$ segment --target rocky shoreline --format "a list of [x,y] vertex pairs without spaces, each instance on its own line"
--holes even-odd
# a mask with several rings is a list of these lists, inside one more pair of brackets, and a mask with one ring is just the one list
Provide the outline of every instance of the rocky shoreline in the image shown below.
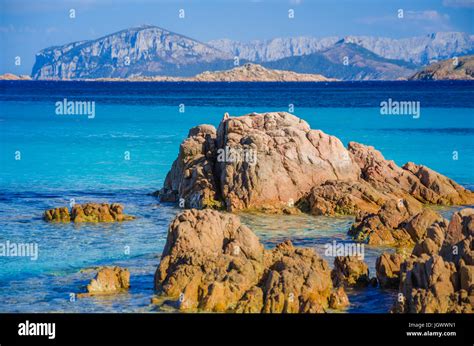
[[[381,153],[372,147],[351,141],[346,149],[339,140],[318,130],[312,130],[306,122],[288,113],[255,113],[239,117],[231,117],[226,114],[217,129],[209,125],[200,125],[190,130],[188,137],[181,145],[179,154],[166,178],[163,188],[155,193],[164,201],[174,202],[185,208],[224,210],[228,212],[255,211],[278,213],[306,212],[315,215],[354,215],[356,220],[347,233],[356,241],[375,246],[396,246],[412,252],[410,256],[382,254],[377,261],[377,280],[369,278],[367,265],[351,257],[336,257],[334,269],[330,277],[313,269],[313,273],[328,282],[328,287],[361,286],[378,283],[382,287],[400,287],[399,300],[392,310],[398,312],[471,312],[474,298],[472,250],[474,227],[472,220],[473,209],[465,209],[454,215],[450,223],[428,207],[432,205],[468,205],[474,203],[474,194],[448,178],[424,166],[409,162],[401,167],[383,157]],[[180,239],[169,235],[166,246],[155,281],[156,288],[172,296],[179,293],[184,295],[189,284],[192,288],[192,308],[214,310],[207,302],[221,299],[206,291],[206,281],[191,282],[194,276],[181,276],[192,271],[170,266],[169,262],[193,262],[192,258],[170,259],[169,254],[180,249],[171,239]],[[278,312],[283,310],[265,307],[271,296],[267,285],[240,289],[240,300],[250,294],[245,289],[260,297],[257,311]],[[463,253],[455,258],[438,256],[441,247],[459,246],[462,240]],[[426,266],[428,281],[423,283],[413,278],[413,267]],[[220,310],[238,311],[239,299],[220,304]],[[433,261],[447,268],[442,275],[430,273]],[[458,234],[456,243],[440,240],[453,238],[450,230],[461,228],[464,239]],[[305,312],[306,297],[296,294],[299,307],[293,311]],[[318,301],[318,312],[332,306],[323,300]],[[177,217],[179,230],[182,222],[188,226],[185,213]],[[226,272],[220,277],[212,277],[213,285],[227,279]],[[251,161],[241,154],[253,151],[257,160]],[[219,158],[221,151],[233,152],[235,157]],[[433,304],[433,296],[438,301],[449,298],[450,304]],[[198,233],[207,228],[200,223],[198,228],[190,228]],[[199,246],[188,251],[201,253],[205,252]],[[225,283],[218,295],[226,296]],[[279,244],[274,251],[291,245]],[[438,284],[438,282],[451,282],[453,286]],[[278,291],[284,301],[287,293]],[[230,267],[225,262],[220,269]],[[264,276],[271,272],[267,266]],[[446,287],[444,291],[438,291],[440,286]],[[186,245],[195,243],[183,240]],[[320,297],[320,291],[312,291]],[[226,247],[218,248],[225,253]],[[279,288],[286,286],[280,281]],[[298,286],[294,291],[302,292]],[[418,289],[423,293],[411,292]]]
[[[474,204],[474,193],[427,167],[409,162],[400,168],[372,147],[352,142],[345,148],[340,140],[319,130],[312,130],[306,122],[289,113],[256,113],[234,118],[226,114],[217,129],[210,125],[200,125],[190,130],[166,178],[163,188],[154,194],[163,202],[171,202],[183,209],[170,224],[165,247],[155,274],[154,287],[157,294],[151,301],[158,306],[171,305],[181,311],[195,311],[251,313],[320,313],[347,309],[351,304],[346,293],[347,288],[365,289],[370,286],[399,290],[390,312],[406,313],[410,312],[473,313],[474,295],[474,209],[466,208],[454,213],[449,222],[432,209],[433,205],[446,206]],[[334,256],[334,269],[312,249],[296,247],[288,240],[266,250],[253,231],[243,224],[235,213],[250,211],[280,214],[304,213],[327,216],[352,215],[355,219],[347,234],[354,242],[376,247],[389,246],[399,250],[394,253],[383,253],[376,261],[376,277],[371,277],[366,263],[353,255]],[[129,285],[129,273],[123,268],[104,268],[92,281],[85,296],[123,292]],[[68,221],[65,208],[47,211],[44,217],[50,221]],[[113,219],[127,219],[122,206]],[[112,205],[102,204],[103,212],[118,209]],[[98,223],[109,219],[96,216],[92,216]],[[85,204],[81,209],[102,210]]]

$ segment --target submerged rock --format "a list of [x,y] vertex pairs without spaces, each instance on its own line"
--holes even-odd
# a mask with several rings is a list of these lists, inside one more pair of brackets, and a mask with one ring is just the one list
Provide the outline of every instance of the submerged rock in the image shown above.
[[96,203],[87,203],[82,205],[78,204],[74,205],[70,214],[67,207],[64,207],[47,210],[44,214],[44,220],[50,222],[69,222],[71,221],[76,223],[89,222],[115,222],[126,221],[135,219],[134,216],[123,214],[123,205],[116,203],[109,204],[105,203],[100,204]]
[[135,217],[129,215],[123,214],[123,205],[116,203],[110,204],[104,203],[100,204],[96,203],[87,203],[81,205],[77,204],[73,206],[71,213],[72,221],[77,223],[84,222],[107,222],[126,221],[135,219]]
[[181,310],[188,310],[250,312],[323,312],[330,307],[340,308],[347,305],[342,291],[334,292],[328,264],[311,249],[295,248],[289,241],[279,244],[272,250],[265,250],[255,234],[247,227],[241,224],[237,216],[210,210],[197,210],[193,209],[184,211],[175,218],[169,228],[167,239],[160,263],[155,275],[155,288],[171,298],[177,301]]
[[69,222],[72,220],[71,219],[68,208],[66,207],[58,207],[60,208],[56,208],[48,210],[44,212],[43,219],[48,222]]
[[77,295],[80,297],[84,297],[88,296],[110,294],[119,293],[127,290],[130,286],[130,272],[126,269],[121,268],[116,266],[117,267],[103,267],[99,268],[96,276],[87,286],[87,293]]

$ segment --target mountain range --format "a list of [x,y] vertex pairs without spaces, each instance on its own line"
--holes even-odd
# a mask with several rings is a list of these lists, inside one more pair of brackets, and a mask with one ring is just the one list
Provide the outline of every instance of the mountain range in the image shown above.
[[407,78],[415,73],[423,66],[435,60],[474,53],[474,36],[459,32],[441,33],[403,39],[396,39],[362,36],[314,38],[310,37],[280,38],[264,41],[239,42],[226,39],[210,41],[206,43],[154,26],[147,25],[120,31],[94,40],[76,42],[44,49],[37,54],[32,73],[33,79],[82,79],[105,78],[128,78],[154,76],[189,77],[207,71],[225,70],[250,62],[258,63],[267,68],[322,75],[343,80],[389,80]]
[[474,52],[474,35],[457,32],[437,32],[429,35],[398,39],[368,36],[353,36],[339,37],[335,36],[323,38],[306,37],[286,38],[279,38],[263,41],[240,42],[226,39],[210,41],[210,45],[223,51],[228,52],[243,59],[259,62],[273,61],[293,56],[306,55],[324,50],[341,41],[356,44],[384,58],[398,60],[402,60],[419,65],[425,65],[435,60],[441,60],[457,55],[463,55]]

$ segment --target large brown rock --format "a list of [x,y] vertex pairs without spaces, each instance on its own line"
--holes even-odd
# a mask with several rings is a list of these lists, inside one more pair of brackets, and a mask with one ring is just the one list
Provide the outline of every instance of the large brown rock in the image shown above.
[[162,201],[179,203],[181,207],[224,209],[229,211],[258,209],[267,212],[283,211],[298,201],[298,206],[304,210],[319,215],[356,214],[360,212],[374,213],[390,199],[397,200],[403,199],[412,204],[416,202],[442,204],[463,204],[474,203],[474,194],[447,178],[425,167],[409,163],[400,168],[392,161],[386,160],[380,152],[369,146],[351,142],[346,149],[336,137],[328,135],[319,130],[312,130],[305,121],[285,112],[255,113],[237,117],[224,116],[217,130],[212,125],[202,125],[192,128],[180,147],[179,154],[165,180],[163,188],[155,193]]
[[[473,310],[466,293],[461,292],[460,282],[455,264],[444,260],[441,256],[436,255],[429,256],[424,254],[415,259],[411,258],[404,262],[401,267],[400,288],[401,299],[397,300],[395,307],[395,312],[426,313],[468,312]],[[464,299],[460,299],[463,295]]]
[[421,207],[423,206],[417,201],[403,200],[388,200],[380,209],[377,213],[359,213],[349,232],[354,238],[360,241],[364,241],[372,245],[393,245],[406,247],[410,247],[415,243],[416,254],[427,253],[436,253],[441,245],[442,240],[437,240],[438,248],[432,243],[434,239],[442,237],[440,234],[446,226],[447,222],[442,216],[430,209]]
[[[440,313],[453,312],[473,312],[474,294],[474,283],[473,279],[474,267],[474,209],[463,209],[453,215],[448,226],[443,228],[438,222],[430,229],[426,238],[417,244],[414,250],[414,254],[419,254],[419,257],[412,256],[401,264],[400,275],[400,298],[394,306],[394,312],[436,312]],[[430,253],[426,250],[428,246],[426,242],[428,238],[431,242],[432,246],[429,251],[436,251],[440,253]],[[444,229],[446,234],[438,234]]]
[[439,253],[444,242],[447,230],[448,224],[447,219],[439,222],[435,222],[427,228],[425,238],[419,239],[414,248],[412,254],[416,256],[420,256],[423,254],[431,255]]
[[368,183],[362,180],[353,182],[345,181],[336,181],[332,180],[323,183],[314,187],[304,196],[299,200],[297,204],[300,209],[308,213],[315,215],[337,216],[338,215],[355,215],[360,211],[368,213],[376,213],[386,201],[393,198],[394,196],[386,194],[377,190]]
[[444,219],[442,216],[430,209],[423,209],[422,211],[410,219],[403,227],[410,235],[412,240],[416,242],[425,238],[427,231],[429,227],[436,223],[443,223]]
[[318,215],[356,215],[362,213],[377,213],[381,206],[390,200],[398,201],[404,200],[413,205],[420,203],[428,203],[445,205],[474,203],[474,194],[447,178],[435,172],[424,166],[418,166],[412,163],[408,163],[402,167],[397,166],[393,161],[386,160],[381,153],[372,147],[350,141],[348,150],[353,160],[359,166],[361,173],[359,179],[355,181],[327,181],[314,187],[298,201],[298,205],[303,211]]
[[80,297],[84,297],[98,295],[114,294],[126,291],[130,286],[130,272],[126,269],[118,267],[103,267],[98,270],[96,277],[87,285],[87,293],[77,295]]
[[282,313],[312,312],[315,313],[324,312],[329,305],[333,287],[331,280],[329,267],[327,263],[315,253],[312,249],[296,248],[292,246],[291,242],[287,241],[278,245],[269,255],[268,261],[270,265],[268,266],[262,279],[263,283],[262,288],[265,297],[262,312],[273,313]]
[[415,164],[410,162],[401,167],[397,166],[394,161],[386,160],[380,152],[372,147],[354,142],[349,142],[348,149],[351,156],[361,169],[361,177],[372,185],[375,189],[389,193],[393,193],[407,200],[407,196],[401,196],[400,193],[411,196],[421,202],[426,203],[445,205],[460,204],[469,204],[474,203],[474,193],[464,188],[450,179],[424,166]]
[[[423,165],[417,165],[411,162],[409,162],[402,167],[418,178],[421,185],[429,191],[426,195],[422,192],[425,190],[420,188],[420,194],[418,199],[431,203],[443,205],[462,205],[474,203],[474,194],[470,191],[464,188],[452,180],[442,175]],[[417,185],[412,186],[412,190],[417,191]]]
[[381,287],[386,288],[399,288],[399,282],[400,268],[405,258],[402,254],[394,253],[390,254],[388,253],[384,253],[376,259],[376,275],[379,283]]
[[358,167],[352,160],[347,150],[337,138],[326,134],[318,130],[311,130],[306,122],[288,113],[254,113],[238,117],[224,117],[217,131],[209,125],[194,128],[181,146],[179,155],[167,176],[163,189],[157,194],[165,201],[178,201],[182,197],[186,206],[200,208],[219,206],[223,205],[228,211],[274,207],[281,208],[295,202],[314,186],[327,180],[355,181],[361,172]]
[[180,146],[178,158],[174,162],[171,169],[167,175],[165,181],[163,188],[155,193],[163,202],[179,202],[182,197],[181,207],[194,208],[221,208],[222,204],[220,200],[219,187],[215,175],[217,151],[216,146],[216,129],[211,125],[201,125],[191,129],[187,137]]
[[323,312],[328,308],[336,307],[340,309],[346,300],[341,292],[335,292],[332,285],[329,265],[312,250],[296,248],[289,241],[279,244],[272,250],[265,250],[254,233],[240,222],[237,216],[210,210],[201,210],[191,209],[179,214],[170,225],[167,240],[160,264],[155,275],[155,288],[170,298],[177,301],[181,310],[253,312]]
[[422,211],[422,207],[420,203],[407,200],[389,200],[385,202],[377,213],[361,213],[357,215],[354,223],[348,233],[353,236],[356,240],[365,242],[371,245],[407,245],[412,243],[411,236],[403,227],[406,222]]
[[456,262],[463,258],[469,265],[474,265],[474,254],[472,242],[472,238],[474,237],[474,208],[466,208],[452,215],[451,219],[446,231],[445,238],[440,253],[442,256],[448,260]]

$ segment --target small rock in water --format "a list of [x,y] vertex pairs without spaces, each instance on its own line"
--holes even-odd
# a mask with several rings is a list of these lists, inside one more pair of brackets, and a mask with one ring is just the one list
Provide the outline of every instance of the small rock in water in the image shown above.
[[96,295],[112,294],[126,291],[130,286],[130,272],[126,269],[121,268],[116,266],[117,267],[101,267],[98,271],[96,276],[87,286],[87,293],[83,293],[78,295],[78,297],[84,297]]
[[123,205],[116,203],[109,204],[105,203],[100,204],[98,203],[87,203],[83,204],[77,204],[72,207],[71,214],[66,206],[64,207],[47,210],[44,214],[44,220],[48,222],[69,222],[71,221],[76,223],[89,222],[117,222],[133,220],[136,217],[124,214],[123,213]]

